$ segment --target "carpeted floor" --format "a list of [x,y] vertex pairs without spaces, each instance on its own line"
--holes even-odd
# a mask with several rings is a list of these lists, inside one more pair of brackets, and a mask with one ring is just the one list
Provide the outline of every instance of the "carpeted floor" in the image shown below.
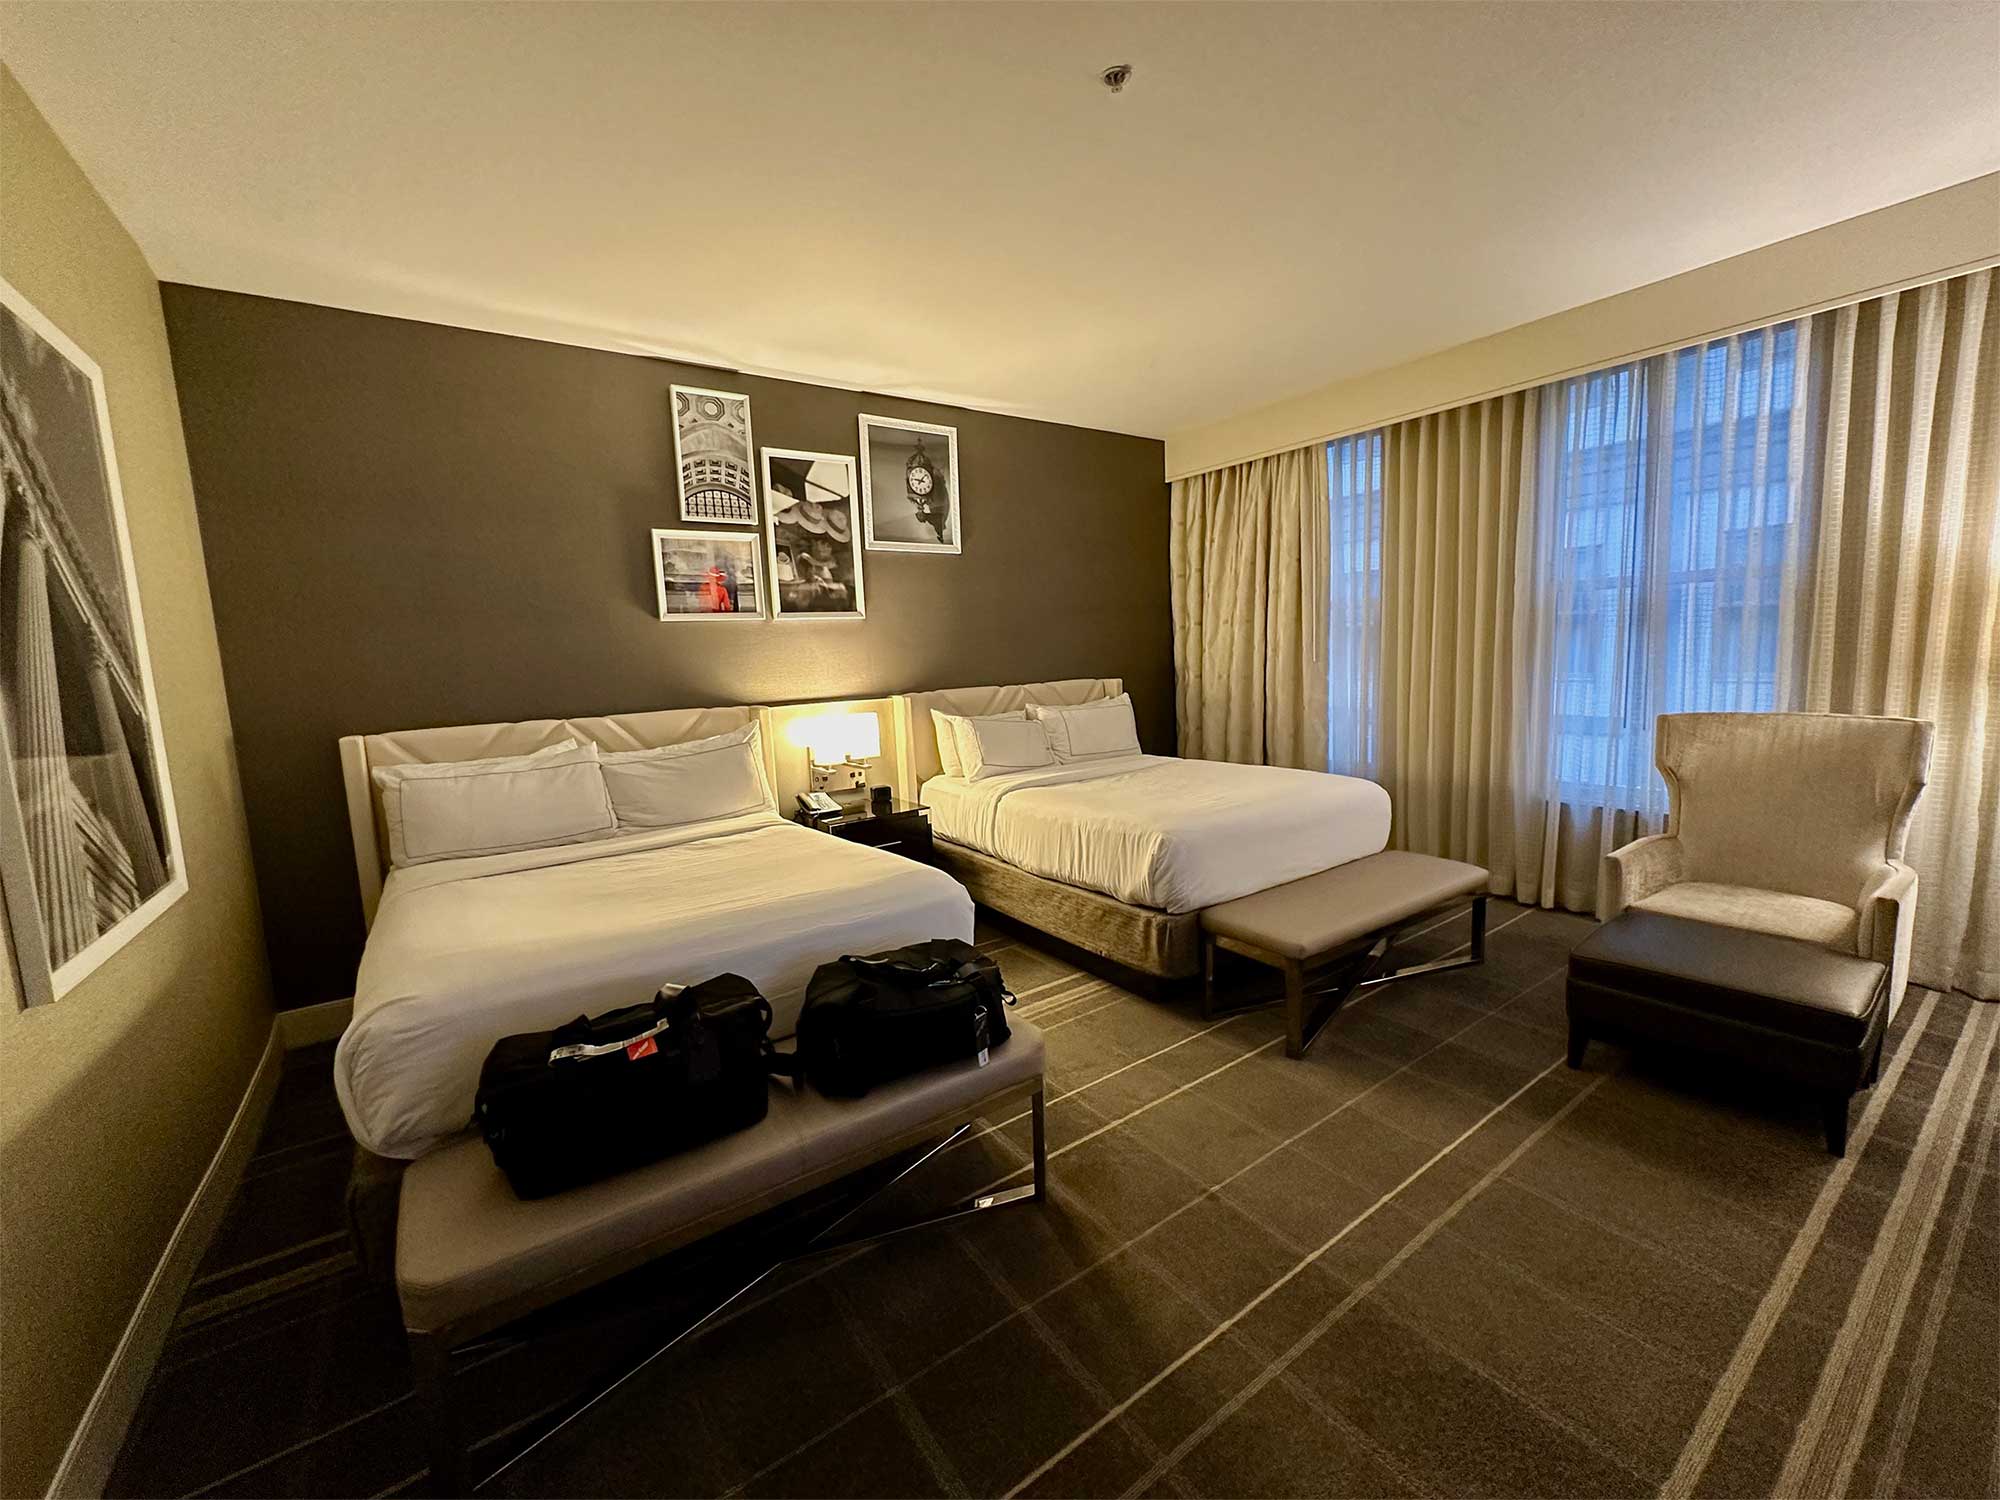
[[[500,1478],[501,1494],[1210,1495],[1993,1494],[2000,1490],[2000,1008],[1913,989],[1892,1031],[1880,1086],[1858,1101],[1847,1160],[1824,1154],[1814,1102],[1599,1043],[1579,1073],[1563,1067],[1562,965],[1586,921],[1496,903],[1487,966],[1369,992],[1339,1015],[1307,1061],[1286,1061],[1274,1012],[1203,1024],[1191,1008],[1131,996],[999,934],[982,934],[1049,1042],[1052,1200],[787,1269],[747,1308],[675,1351]],[[334,1494],[421,1493],[424,1465],[394,1303],[355,1271],[339,1217],[347,1151],[324,1048],[293,1055],[257,1158],[189,1299],[117,1469],[114,1494]],[[643,1344],[651,1322],[574,1320],[464,1371],[457,1384],[491,1462],[606,1359]],[[875,1209],[886,1219],[1020,1172],[1027,1124],[1016,1119],[950,1150]],[[1462,935],[1456,922],[1412,943],[1413,956],[1440,956]]]

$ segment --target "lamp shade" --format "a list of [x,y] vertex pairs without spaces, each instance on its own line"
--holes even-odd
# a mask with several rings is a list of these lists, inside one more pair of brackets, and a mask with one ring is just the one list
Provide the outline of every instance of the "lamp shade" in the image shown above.
[[846,754],[854,760],[871,760],[881,756],[880,722],[877,713],[867,712],[848,716],[845,722],[848,739]]
[[812,762],[822,765],[833,765],[845,760],[868,760],[881,756],[880,717],[870,713],[831,713],[811,716],[795,721],[790,732],[795,742],[804,745]]

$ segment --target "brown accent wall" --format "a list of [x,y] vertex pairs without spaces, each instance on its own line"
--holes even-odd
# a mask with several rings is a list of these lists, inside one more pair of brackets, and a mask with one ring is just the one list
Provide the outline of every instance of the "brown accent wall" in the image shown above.
[[[1161,442],[605,352],[170,284],[163,291],[279,1004],[299,1005],[349,994],[363,937],[334,744],[339,735],[441,724],[722,703],[870,696],[917,687],[1118,674],[1131,685],[1147,748],[1172,752],[1173,700],[1166,495]],[[678,524],[669,397],[674,382],[748,391],[757,444],[856,454],[859,412],[920,417],[958,427],[966,545],[957,558],[865,552],[867,619],[861,622],[671,623],[656,620],[648,530]]]

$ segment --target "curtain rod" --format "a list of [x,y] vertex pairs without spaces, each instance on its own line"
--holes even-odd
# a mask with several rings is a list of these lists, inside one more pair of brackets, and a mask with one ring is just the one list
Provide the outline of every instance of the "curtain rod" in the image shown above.
[[1806,304],[1785,312],[1762,316],[1701,334],[1691,335],[1466,396],[1427,405],[1252,453],[1203,469],[1188,469],[1166,474],[1169,483],[1253,462],[1290,451],[1326,444],[1348,437],[1565,380],[1758,329],[1863,303],[1877,298],[1947,281],[1985,269],[2000,268],[2000,255],[1988,255],[1948,269],[1886,283],[1866,291]]

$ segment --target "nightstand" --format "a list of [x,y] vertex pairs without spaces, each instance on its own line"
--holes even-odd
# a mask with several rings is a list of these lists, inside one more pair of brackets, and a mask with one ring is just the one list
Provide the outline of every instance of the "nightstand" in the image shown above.
[[814,815],[802,808],[793,813],[794,821],[847,840],[888,850],[926,864],[932,861],[932,832],[927,809],[919,804],[893,801],[862,803],[852,810],[826,815]]

